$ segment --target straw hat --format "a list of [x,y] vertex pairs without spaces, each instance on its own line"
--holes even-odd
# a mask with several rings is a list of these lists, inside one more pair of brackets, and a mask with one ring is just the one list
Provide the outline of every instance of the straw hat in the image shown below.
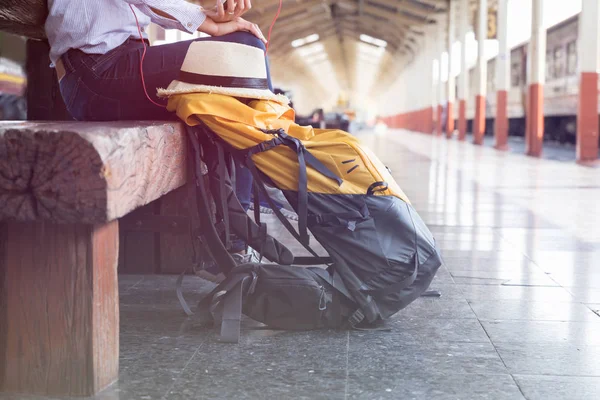
[[289,99],[282,95],[277,95],[268,89],[266,65],[264,50],[253,46],[230,42],[218,41],[196,41],[191,43],[177,79],[171,82],[167,89],[158,88],[157,92],[159,97],[168,97],[175,94],[198,93],[213,93],[245,98],[272,100],[285,104],[289,104]]

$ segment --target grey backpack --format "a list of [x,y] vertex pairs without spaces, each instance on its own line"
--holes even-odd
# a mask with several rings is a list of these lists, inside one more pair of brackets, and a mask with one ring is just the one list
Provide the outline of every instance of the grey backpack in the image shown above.
[[[264,186],[272,182],[255,167],[250,152],[235,150],[202,124],[199,128],[190,128],[188,134],[196,181],[196,197],[201,227],[200,237],[206,248],[226,276],[225,280],[199,302],[194,315],[198,322],[221,325],[221,341],[238,342],[240,334],[240,319],[243,314],[274,329],[305,330],[328,328],[342,328],[367,329],[375,327],[425,293],[442,262],[433,237],[412,206],[396,197],[376,195],[377,187],[385,187],[386,182],[374,182],[373,190],[363,195],[324,195],[287,190],[282,193],[299,215],[300,225],[308,229],[329,254],[320,255],[312,249],[306,236],[297,231],[281,213]],[[267,200],[280,221],[301,244],[311,253],[313,257],[296,257],[282,244],[267,233],[265,224],[260,222],[259,205],[255,203],[254,221],[245,213],[235,194],[231,168],[234,160],[243,164],[253,172],[256,203],[260,194]],[[249,264],[237,266],[227,251],[228,236],[233,231],[273,264]],[[300,142],[281,140],[278,145],[286,145],[299,154],[299,168],[313,168],[329,177],[336,176],[314,160]],[[277,137],[285,139],[285,132],[277,132]],[[206,166],[207,174],[203,174],[202,166]],[[268,151],[272,144],[259,151]],[[301,172],[297,176],[307,176]]]

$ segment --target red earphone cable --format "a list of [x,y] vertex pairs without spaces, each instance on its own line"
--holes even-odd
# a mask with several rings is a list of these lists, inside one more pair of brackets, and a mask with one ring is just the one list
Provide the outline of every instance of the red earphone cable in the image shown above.
[[141,59],[140,64],[140,72],[142,84],[145,95],[150,102],[157,106],[162,108],[166,108],[166,106],[158,103],[153,100],[149,95],[147,89],[145,81],[143,68],[147,47],[142,34],[141,29],[138,18],[134,10],[132,5],[130,4],[130,8],[135,18],[138,31],[141,40],[144,48]]
[[267,41],[265,53],[267,53],[269,48],[269,44],[270,44],[272,30],[280,14],[282,7],[282,1],[284,0],[279,0],[279,6],[276,14],[272,22],[268,32],[268,36]]

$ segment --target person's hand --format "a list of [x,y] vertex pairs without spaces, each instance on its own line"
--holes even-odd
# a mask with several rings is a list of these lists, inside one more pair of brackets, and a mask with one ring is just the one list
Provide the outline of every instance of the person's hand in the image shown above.
[[265,43],[267,42],[259,26],[240,17],[238,17],[231,21],[225,22],[217,22],[208,16],[205,21],[198,29],[200,31],[212,36],[222,36],[231,33],[241,31],[250,32]]
[[252,8],[251,0],[227,0],[223,3],[222,0],[217,0],[215,9],[211,11],[204,11],[213,21],[218,23],[225,22],[229,22],[234,20],[244,14]]

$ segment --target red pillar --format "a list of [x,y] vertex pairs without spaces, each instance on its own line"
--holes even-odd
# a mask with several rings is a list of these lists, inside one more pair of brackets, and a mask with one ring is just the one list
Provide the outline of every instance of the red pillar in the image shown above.
[[466,101],[461,99],[459,102],[459,110],[458,129],[459,131],[458,138],[460,141],[464,141],[466,137],[467,128],[466,111]]
[[452,102],[448,102],[447,109],[447,115],[446,132],[446,136],[448,139],[452,138],[454,131],[455,127],[454,126],[454,113],[453,104]]
[[495,123],[495,148],[499,150],[508,150],[508,127],[507,104],[507,99],[508,93],[504,90],[497,90],[497,105]]
[[529,87],[527,124],[526,141],[526,154],[535,157],[540,157],[543,149],[544,125],[543,100],[543,84],[539,83],[532,83]]
[[461,71],[459,77],[458,93],[459,101],[458,132],[458,140],[463,141],[466,139],[467,127],[466,111],[467,107],[467,100],[469,97],[469,74],[467,50],[467,35],[470,29],[471,10],[470,6],[471,0],[460,0],[459,4],[460,22],[461,59]]
[[426,110],[424,118],[424,128],[423,132],[431,134],[433,130],[433,107],[428,107]]
[[598,131],[599,127],[598,112],[598,73],[592,72],[581,72],[578,112],[577,127],[577,161],[583,163],[596,161],[598,159],[599,141],[599,136]]
[[582,2],[582,10],[579,17],[579,29],[578,40],[580,44],[580,49],[586,49],[578,57],[578,62],[581,73],[580,78],[577,124],[577,162],[584,163],[597,162],[599,146],[598,95],[598,70],[600,70],[600,26],[598,22],[600,18],[600,0]]
[[496,60],[495,76],[497,93],[495,125],[495,148],[499,150],[508,150],[508,144],[509,122],[508,115],[508,90],[510,90],[510,71],[511,67],[510,62],[510,47],[508,41],[508,28],[509,24],[508,7],[508,0],[498,0],[497,13],[497,34],[499,47],[499,51]]
[[529,56],[528,97],[526,143],[526,154],[535,157],[540,157],[543,149],[544,127],[544,94],[543,90],[545,79],[546,57],[546,31],[543,24],[543,0],[532,0],[532,32],[529,44],[528,58]]
[[442,135],[442,121],[443,107],[440,105],[438,105],[437,114],[437,122],[436,135]]
[[475,117],[473,123],[473,136],[474,144],[478,145],[482,145],[484,139],[486,122],[485,105],[485,97],[481,95],[477,95],[475,102]]
[[476,66],[475,115],[473,122],[473,142],[477,145],[482,145],[484,141],[486,118],[486,111],[485,104],[487,89],[487,61],[485,57],[485,41],[487,37],[488,22],[488,0],[477,0],[477,14],[476,35],[478,50]]

